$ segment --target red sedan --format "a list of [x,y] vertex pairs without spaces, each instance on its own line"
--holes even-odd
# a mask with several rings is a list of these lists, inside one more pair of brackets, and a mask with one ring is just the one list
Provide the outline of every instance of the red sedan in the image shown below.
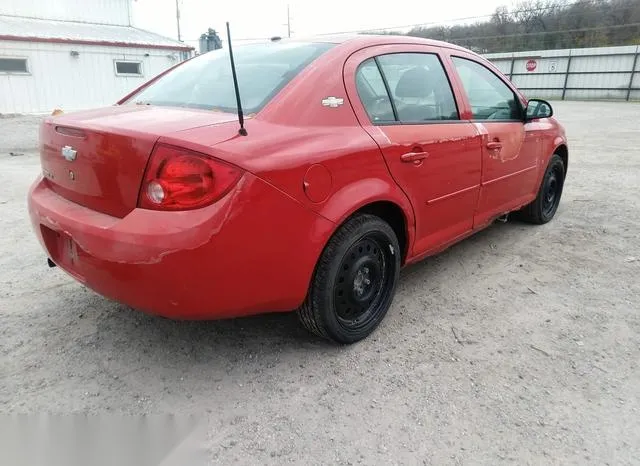
[[111,107],[46,118],[40,129],[42,174],[29,192],[29,210],[34,230],[53,263],[100,294],[147,312],[178,319],[214,319],[296,309],[304,326],[316,334],[343,343],[356,342],[374,331],[391,305],[401,267],[437,253],[511,212],[532,223],[543,224],[552,219],[558,208],[568,163],[568,151],[564,130],[553,117],[550,103],[526,99],[495,67],[476,54],[451,44],[406,37],[357,36],[309,41],[281,40],[236,47],[234,53],[241,107],[247,116],[243,130],[239,131],[238,104],[228,52],[218,51],[198,56],[157,77]]

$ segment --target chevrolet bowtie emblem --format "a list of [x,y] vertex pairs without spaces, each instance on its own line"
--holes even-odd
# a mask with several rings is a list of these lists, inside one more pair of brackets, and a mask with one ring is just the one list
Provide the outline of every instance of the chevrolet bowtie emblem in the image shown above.
[[336,108],[344,103],[344,99],[331,96],[326,98],[322,100],[322,105],[326,107]]
[[62,156],[68,161],[71,162],[75,160],[77,156],[77,151],[70,146],[66,146],[62,147],[61,152]]

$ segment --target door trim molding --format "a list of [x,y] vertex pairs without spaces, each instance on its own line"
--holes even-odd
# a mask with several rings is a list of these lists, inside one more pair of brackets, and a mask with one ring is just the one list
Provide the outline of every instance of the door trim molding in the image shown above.
[[481,186],[487,186],[504,180],[512,177],[520,175],[529,171],[536,170],[537,170],[538,166],[537,164],[532,166],[531,166],[515,172],[507,174],[503,176],[486,181],[481,182]]
[[426,201],[426,205],[431,205],[438,202],[449,199],[456,196],[461,195],[470,191],[480,188],[481,184],[477,184],[451,193]]

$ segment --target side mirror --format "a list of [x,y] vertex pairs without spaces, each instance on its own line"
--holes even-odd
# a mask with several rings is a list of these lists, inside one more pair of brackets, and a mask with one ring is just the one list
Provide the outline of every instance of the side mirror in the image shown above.
[[530,99],[527,106],[526,111],[526,121],[530,121],[545,118],[549,118],[553,115],[553,111],[552,107],[550,103],[544,100],[538,99]]

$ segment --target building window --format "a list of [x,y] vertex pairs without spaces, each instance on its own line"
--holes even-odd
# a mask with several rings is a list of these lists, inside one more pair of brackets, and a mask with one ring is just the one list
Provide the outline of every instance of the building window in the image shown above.
[[0,73],[5,73],[28,74],[29,72],[26,58],[8,58],[0,57]]
[[121,76],[142,76],[142,63],[137,61],[123,61],[115,60],[115,67],[116,75]]

